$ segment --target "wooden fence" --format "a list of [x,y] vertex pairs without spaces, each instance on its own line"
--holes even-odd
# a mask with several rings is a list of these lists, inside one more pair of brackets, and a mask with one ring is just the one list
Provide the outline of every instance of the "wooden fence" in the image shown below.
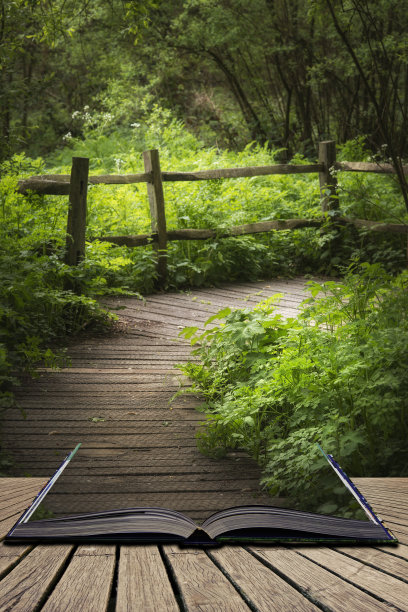
[[[360,162],[336,162],[335,141],[319,142],[319,156],[317,164],[298,165],[292,164],[207,170],[191,172],[162,172],[160,168],[159,151],[150,150],[143,153],[145,172],[138,174],[89,176],[89,159],[75,157],[72,161],[71,175],[48,175],[36,176],[20,181],[18,190],[22,193],[33,191],[39,194],[69,195],[69,206],[67,230],[66,264],[77,265],[85,255],[85,239],[87,204],[87,184],[109,184],[122,185],[145,182],[147,186],[151,218],[151,233],[132,236],[103,236],[96,239],[119,245],[134,247],[152,244],[157,253],[158,286],[162,286],[166,280],[167,260],[166,249],[168,240],[197,240],[260,233],[274,230],[295,229],[306,227],[319,227],[328,221],[327,211],[337,211],[334,221],[338,224],[350,224],[373,231],[399,233],[408,235],[408,225],[400,224],[375,222],[363,219],[351,219],[340,215],[336,176],[332,170],[354,172],[371,172],[385,174],[396,173],[392,165]],[[163,182],[174,181],[190,181],[247,177],[298,173],[318,173],[320,185],[322,213],[321,219],[291,219],[267,221],[236,226],[225,229],[186,229],[166,230],[166,221]],[[404,166],[404,172],[408,173],[408,166]]]

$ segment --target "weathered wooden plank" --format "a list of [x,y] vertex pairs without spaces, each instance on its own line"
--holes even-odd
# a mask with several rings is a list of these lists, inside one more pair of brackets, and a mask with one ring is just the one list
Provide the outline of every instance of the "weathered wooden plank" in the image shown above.
[[77,610],[83,612],[103,611],[107,609],[112,585],[115,562],[115,546],[93,545],[85,545],[78,548],[61,578],[42,609],[45,612],[54,612],[58,610]]
[[153,372],[142,373],[138,372],[137,380],[134,372],[118,373],[113,372],[109,374],[104,372],[92,371],[72,372],[68,369],[61,372],[48,372],[40,375],[39,384],[42,385],[46,384],[50,386],[55,385],[72,384],[75,380],[77,385],[95,383],[99,385],[128,384],[146,383],[151,381],[159,384],[163,381],[168,379],[173,382],[173,377],[180,376],[184,376],[174,368],[170,368],[168,374],[161,372],[157,373]]
[[[74,403],[69,394],[63,395],[55,393],[48,393],[40,388],[34,387],[36,391],[35,395],[27,390],[23,394],[21,390],[17,397],[18,401],[27,401],[27,406],[39,406],[43,407],[47,405],[51,406],[54,402],[55,410],[64,409],[68,406],[76,409],[80,406],[86,406],[90,407],[96,404],[107,409],[113,409],[116,405],[120,408],[128,407],[132,410],[148,410],[150,400],[153,408],[156,409],[161,408],[166,411],[174,403],[168,404],[173,394],[173,389],[157,387],[153,389],[143,389],[137,388],[132,392],[128,392],[118,395],[116,394],[113,402],[108,393],[104,392],[95,393],[93,402],[92,397],[82,396],[76,397]],[[184,396],[186,400],[196,396],[190,393]],[[177,398],[177,402],[184,398]],[[58,404],[54,401],[58,398]]]
[[398,529],[392,528],[392,531],[393,533],[397,538],[400,544],[408,544],[408,537],[406,534],[402,533],[399,532]]
[[[233,296],[231,291],[226,295],[212,293],[195,294],[188,303],[184,297],[166,304],[163,300],[149,299],[146,307],[130,302],[122,301],[120,306],[125,306],[124,312],[131,321],[131,314],[145,315],[148,319],[151,313],[162,314],[162,321],[164,316],[170,315],[173,321],[179,320],[184,321],[194,321],[198,323],[204,323],[213,314],[228,305],[232,310],[251,307],[268,298],[276,294],[278,292],[270,292],[263,294],[259,292],[255,295],[235,292]],[[276,308],[280,311],[297,310],[301,301],[308,296],[304,293],[301,297],[296,296],[291,299],[287,298],[285,299],[277,298],[277,303]],[[210,301],[207,297],[211,297],[211,303],[207,303]]]
[[221,610],[248,611],[247,605],[220,570],[213,563],[203,550],[191,550],[187,549],[181,550],[174,546],[164,546],[164,552],[175,576],[186,606],[189,611]]
[[396,530],[399,534],[403,534],[408,535],[408,527],[398,522],[395,522],[387,519],[386,522],[387,526],[389,526],[390,530],[394,532]]
[[[408,546],[400,543],[396,546],[391,548],[386,546],[377,549],[375,550],[379,550],[385,554],[398,559],[398,558],[407,559],[408,561]],[[340,549],[338,550],[342,550],[342,548]]]
[[66,251],[65,261],[68,265],[75,266],[85,257],[85,239],[87,204],[87,190],[89,163],[89,158],[74,157],[72,160],[72,167],[70,180],[69,199],[69,206],[67,228]]
[[[71,405],[76,405],[76,396],[102,397],[112,393],[114,402],[116,400],[115,395],[123,396],[127,395],[131,397],[135,393],[147,391],[156,391],[165,386],[162,390],[166,393],[171,394],[178,390],[179,386],[176,382],[169,383],[166,381],[160,382],[148,382],[135,380],[133,383],[109,383],[104,385],[94,384],[76,384],[72,383],[65,385],[58,381],[53,384],[44,385],[43,381],[33,387],[30,393],[33,396],[42,396],[46,395],[50,398],[53,393],[57,398],[58,394],[72,395]],[[19,396],[20,401],[22,396]]]
[[95,476],[90,473],[79,480],[74,476],[64,475],[64,480],[54,486],[55,491],[83,494],[103,492],[108,493],[115,493],[120,490],[120,494],[135,493],[141,494],[151,492],[183,492],[187,495],[191,492],[218,492],[222,486],[223,493],[234,492],[246,492],[249,499],[253,493],[259,493],[258,478],[239,477],[235,474],[223,475],[204,475],[196,474],[168,475],[164,476],[148,475],[135,476],[131,475],[122,476]]
[[20,489],[15,491],[13,489],[9,489],[3,492],[2,492],[0,500],[0,509],[5,508],[8,504],[13,503],[19,503],[23,504],[25,499],[33,492],[31,491],[38,489],[39,486],[38,481],[41,479],[32,479],[36,482],[30,486],[29,484],[27,487],[17,487]]
[[[333,167],[337,170],[351,172],[371,172],[381,174],[395,174],[395,169],[393,165],[388,163],[359,162],[358,162],[336,162]],[[408,174],[408,166],[403,166],[404,173]]]
[[[381,518],[384,519],[388,516],[388,520],[404,523],[404,520],[400,521],[399,522],[399,518],[406,518],[408,511],[408,503],[404,500],[394,500],[386,499],[383,501],[376,499],[378,498],[374,499],[372,495],[368,495],[367,498],[370,502],[376,512],[381,515]],[[394,518],[391,516],[392,514]]]
[[306,548],[298,550],[304,557],[306,557],[334,572],[338,575],[359,587],[383,600],[396,606],[401,610],[408,610],[408,584],[400,580],[366,565],[336,551],[323,548]]
[[[101,476],[127,478],[130,476],[143,476],[144,478],[155,477],[186,477],[195,478],[201,481],[218,479],[218,483],[222,480],[237,480],[237,464],[230,467],[226,467],[222,464],[218,466],[210,463],[195,465],[186,465],[184,460],[178,464],[169,466],[169,461],[161,460],[161,462],[151,461],[149,465],[134,465],[134,460],[125,464],[119,460],[108,462],[99,460],[95,466],[95,461],[77,468],[73,465],[70,466],[70,475],[76,478],[86,477],[90,476],[95,477]],[[44,479],[51,476],[50,461],[38,461],[32,463],[32,470],[37,474],[43,475]],[[254,481],[259,478],[259,469],[253,468],[245,469],[245,479]],[[36,494],[40,489],[39,488],[35,490]],[[31,499],[27,496],[27,500]]]
[[246,167],[242,167],[204,170],[189,172],[163,172],[163,181],[182,181],[209,180],[224,178],[233,178],[276,175],[281,174],[316,173],[322,170],[321,164],[275,164],[277,165]]
[[[313,173],[323,170],[320,164],[307,164],[303,165],[287,164],[280,165],[216,169],[188,172],[162,172],[162,181],[191,181],[224,178],[233,178],[274,175],[281,174]],[[43,175],[33,176],[19,182],[19,193],[26,193],[30,190],[38,193],[64,195],[69,193],[70,175],[52,175]],[[115,175],[91,175],[88,179],[89,184],[108,184],[125,185],[152,181],[152,174],[150,170],[143,173]]]
[[157,546],[139,546],[123,545],[120,549],[120,554],[118,580],[116,608],[116,612],[132,612],[136,610],[150,611],[163,610],[177,612],[179,608],[158,548]]
[[282,612],[303,611],[311,611],[319,609],[295,589],[252,556],[249,552],[240,547],[228,547],[209,552],[209,556],[221,566],[223,571],[238,587],[258,610]]
[[33,489],[29,492],[23,495],[12,497],[7,501],[3,501],[0,508],[0,520],[6,519],[17,512],[23,512],[21,511],[30,505],[33,499],[38,492],[42,487],[38,487],[37,489]]
[[392,487],[384,487],[384,490],[381,486],[381,483],[369,487],[365,487],[364,490],[365,491],[380,501],[386,500],[390,498],[394,500],[398,500],[400,499],[406,501],[408,500],[408,491],[407,484],[403,482],[399,484],[393,484]]
[[0,610],[13,610],[13,612],[32,612],[43,601],[52,585],[59,575],[72,549],[70,545],[45,545],[34,548],[0,583]]
[[[226,238],[236,236],[269,232],[269,231],[290,230],[312,227],[319,227],[323,225],[324,219],[315,219],[296,218],[292,219],[287,219],[259,222],[234,226],[227,228],[205,229],[192,229],[186,228],[170,230],[165,233],[167,241],[182,240],[206,240],[212,238]],[[120,246],[134,247],[145,246],[151,243],[157,244],[159,234],[154,231],[150,234],[130,235],[112,235],[95,237],[91,240],[97,240],[103,242],[108,242]]]
[[16,513],[9,516],[8,518],[0,520],[0,540],[3,539],[10,530],[13,527],[20,517],[24,509],[24,508],[22,509]]
[[365,491],[369,491],[381,497],[389,493],[396,493],[399,495],[403,493],[407,494],[408,490],[408,478],[389,479],[392,481],[388,483],[388,479],[367,479],[367,483],[364,479],[356,478],[352,480]]
[[[90,459],[109,458],[113,461],[116,461],[118,457],[124,457],[126,461],[133,462],[137,459],[136,465],[154,465],[161,461],[171,460],[171,465],[175,465],[180,464],[185,461],[190,462],[194,461],[207,462],[212,460],[203,457],[195,446],[190,447],[174,448],[169,447],[155,448],[154,452],[148,448],[121,447],[121,446],[112,447],[102,443],[99,447],[81,446],[81,458],[86,457]],[[31,449],[22,448],[19,452],[19,456],[27,461],[34,459],[52,460],[55,467],[58,467],[57,461],[61,462],[64,457],[73,447],[67,444],[65,448],[56,449],[53,439],[46,448],[39,449],[35,447]],[[229,454],[227,459],[232,461],[234,457],[240,457],[240,455]]]
[[[126,434],[112,436],[95,432],[95,434],[89,434],[81,436],[82,443],[89,448],[138,448],[140,447],[153,449],[162,447],[171,448],[176,448],[182,446],[196,447],[195,439],[187,440],[180,434],[175,434],[171,437],[167,434],[157,434],[153,438],[147,434],[135,435],[130,436]],[[52,443],[39,436],[27,436],[23,442],[19,436],[8,435],[8,445],[17,449],[21,446],[31,446],[39,448],[48,448],[52,446],[56,449],[71,449],[75,447],[78,442],[78,435],[72,435],[68,433],[61,432],[52,436]]]
[[379,222],[363,219],[357,219],[346,217],[340,217],[338,222],[344,222],[344,223],[353,225],[358,228],[367,229],[371,231],[378,232],[388,232],[402,234],[408,234],[408,225],[406,224],[387,223]]
[[[70,175],[39,175],[27,178],[18,182],[18,192],[25,194],[29,191],[33,191],[37,193],[53,195],[69,195]],[[108,175],[92,175],[88,177],[88,183],[93,185],[104,184],[110,184],[125,185],[151,181],[151,173],[138,173],[140,174]]]
[[[189,435],[194,434],[197,430],[197,422],[170,421],[158,421],[151,423],[136,422],[128,421],[122,425],[111,421],[97,422],[92,423],[88,420],[82,420],[82,422],[74,422],[69,424],[69,429],[71,434],[77,434],[82,436],[91,435],[108,432],[113,435],[135,435],[150,434],[155,436],[168,430],[168,435],[180,434]],[[47,434],[48,435],[65,435],[64,429],[60,424],[60,429],[56,431],[56,424],[51,422],[36,425],[33,421],[18,423],[11,426],[4,427],[3,432],[8,435],[25,435],[30,436]],[[97,416],[93,418],[101,418]]]
[[380,602],[358,588],[344,581],[337,575],[328,571],[310,560],[299,554],[294,550],[279,548],[271,548],[251,547],[250,550],[259,558],[263,560],[285,580],[292,584],[296,584],[301,591],[306,592],[317,603],[337,612],[373,612],[377,610],[390,611],[387,603]]
[[[192,410],[195,405],[199,405],[200,401],[180,404],[175,402],[171,406],[164,405],[161,410],[153,409],[148,411],[144,410],[123,410],[118,409],[114,406],[108,407],[103,405],[97,415],[113,423],[135,423],[140,422],[146,424],[160,422],[167,416],[166,420],[171,423],[174,417],[175,422],[184,422],[193,424],[204,420],[204,415]],[[14,414],[7,419],[7,426],[22,427],[26,422],[32,425],[39,424],[44,424],[44,427],[51,426],[57,422],[63,422],[67,424],[82,422],[86,422],[95,416],[95,411],[91,409],[86,410],[86,407],[82,410],[74,409],[64,414],[61,410],[54,414],[51,408],[46,410],[43,402],[25,406],[28,415],[25,419],[17,409]]]
[[392,512],[387,511],[386,507],[382,508],[382,507],[375,504],[375,508],[377,515],[382,520],[388,525],[388,521],[399,522],[397,523],[406,527],[408,526],[408,510],[403,511],[395,508]]
[[11,546],[0,541],[0,578],[4,576],[20,559],[32,549],[32,546],[22,545],[15,545]]
[[[379,549],[368,547],[359,547],[354,546],[350,547],[341,547],[334,549],[339,552],[353,558],[358,561],[369,565],[375,568],[389,573],[396,577],[397,577],[407,580],[408,574],[408,559],[401,559],[391,554],[387,554],[385,546],[384,549]],[[402,547],[399,546],[391,549],[398,555]]]
[[[197,297],[197,299],[203,299],[203,301],[212,301],[208,306],[217,306],[224,307],[228,305],[236,307],[247,307],[253,303],[258,303],[263,300],[285,290],[277,287],[274,291],[269,291],[258,295],[247,292],[241,291],[226,290],[221,288],[217,288],[212,290],[207,290],[203,289],[194,293],[193,297]],[[295,307],[310,294],[305,292],[300,295],[292,296],[291,301],[287,296],[286,301],[287,305],[289,303]],[[277,302],[277,308],[280,306]]]
[[8,477],[6,478],[0,478],[0,499],[7,497],[9,492],[12,491],[15,493],[20,492],[25,492],[31,488],[38,487],[42,480],[41,478],[29,480],[17,477]]
[[165,283],[167,275],[167,242],[168,238],[166,230],[166,225],[165,206],[162,181],[162,176],[158,150],[150,150],[143,153],[145,172],[151,174],[151,178],[147,184],[147,188],[150,208],[151,224],[152,232],[156,234],[157,238],[155,242],[154,247],[157,253],[157,272],[158,276],[157,281],[159,287]]

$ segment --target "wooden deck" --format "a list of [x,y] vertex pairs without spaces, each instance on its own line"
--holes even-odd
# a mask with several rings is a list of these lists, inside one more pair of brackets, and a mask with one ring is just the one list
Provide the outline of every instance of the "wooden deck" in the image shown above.
[[[399,546],[367,547],[227,547],[208,551],[197,549],[180,549],[176,546],[132,545],[41,545],[33,546],[0,544],[0,611],[84,612],[183,611],[250,611],[269,612],[304,611],[363,612],[408,610],[408,478],[354,479],[360,488],[400,540]],[[9,478],[0,480],[0,536],[1,540],[44,482],[42,478]]]
[[[279,291],[285,294],[278,309],[286,316],[295,316],[298,304],[304,297],[304,279],[224,286],[218,289],[204,289],[183,294],[161,294],[148,297],[146,304],[134,299],[109,300],[109,304],[126,306],[119,314],[126,325],[126,331],[80,341],[69,347],[72,366],[59,372],[43,372],[40,378],[19,390],[18,400],[27,418],[18,410],[8,410],[2,429],[2,440],[15,459],[14,477],[0,480],[0,536],[1,540],[67,453],[80,441],[83,446],[64,475],[63,486],[56,490],[54,512],[112,509],[118,505],[163,505],[185,512],[198,521],[218,509],[255,499],[259,504],[258,468],[241,453],[232,453],[220,462],[203,457],[196,449],[195,434],[201,415],[194,409],[201,401],[193,396],[178,397],[170,409],[168,401],[181,384],[187,384],[174,369],[175,363],[187,360],[191,348],[177,333],[188,324],[202,328],[206,319],[224,306],[248,307]],[[322,610],[343,611],[408,610],[408,479],[355,479],[369,500],[401,541],[398,547],[228,547],[212,550],[180,549],[176,546],[52,545],[29,546],[0,544],[0,610],[60,612],[189,611],[265,611]]]
[[200,404],[200,398],[182,395],[169,406],[169,400],[181,385],[190,384],[173,365],[189,358],[190,344],[177,336],[183,327],[194,325],[202,329],[206,320],[223,307],[249,307],[276,293],[285,293],[277,309],[286,316],[296,316],[298,304],[305,297],[304,278],[224,286],[216,289],[203,289],[187,293],[157,294],[148,297],[145,303],[134,298],[108,300],[109,307],[125,307],[117,312],[127,327],[124,332],[80,340],[68,348],[72,366],[57,372],[43,372],[38,380],[30,381],[17,392],[18,401],[26,416],[18,409],[8,410],[2,425],[2,438],[5,447],[15,459],[14,476],[50,476],[66,454],[80,441],[82,447],[49,498],[50,509],[55,513],[82,512],[130,506],[163,506],[183,512],[200,522],[216,510],[239,504],[271,502],[258,488],[258,466],[242,453],[231,453],[223,460],[215,461],[205,457],[197,450],[195,436],[198,424],[204,417],[194,409]]

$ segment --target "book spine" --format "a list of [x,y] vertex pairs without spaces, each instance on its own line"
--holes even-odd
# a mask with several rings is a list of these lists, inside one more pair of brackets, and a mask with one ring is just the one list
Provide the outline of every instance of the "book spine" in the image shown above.
[[7,535],[6,538],[11,536],[16,527],[21,524],[27,522],[39,505],[61,474],[62,472],[76,453],[81,445],[80,442],[75,448],[75,449],[68,454],[54,474],[44,485],[34,499],[30,506],[26,509],[12,528]]
[[342,481],[362,507],[371,521],[381,526],[386,534],[388,539],[392,540],[396,539],[390,530],[385,526],[383,521],[376,515],[373,509],[367,500],[335,460],[332,455],[328,454],[328,455],[322,451],[329,462]]

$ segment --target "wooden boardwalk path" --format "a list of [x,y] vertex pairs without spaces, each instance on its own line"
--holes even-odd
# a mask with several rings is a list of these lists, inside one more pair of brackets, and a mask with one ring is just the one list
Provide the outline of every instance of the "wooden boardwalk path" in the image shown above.
[[[375,509],[383,508],[381,514],[401,542],[397,547],[290,547],[266,546],[236,547],[228,546],[208,551],[197,549],[180,549],[176,546],[112,545],[7,545],[0,541],[0,612],[34,612],[179,612],[283,612],[323,610],[327,612],[389,612],[408,611],[408,478],[354,479]],[[42,479],[17,479],[0,479],[0,540],[11,527],[41,485]]]
[[285,294],[277,309],[286,316],[295,316],[299,304],[305,296],[305,279],[296,279],[231,285],[182,293],[156,294],[148,297],[145,303],[134,298],[112,299],[107,302],[112,307],[124,307],[119,313],[127,331],[81,340],[68,349],[73,366],[57,372],[43,372],[38,380],[31,381],[18,392],[18,401],[26,416],[16,409],[7,411],[2,428],[4,445],[15,459],[14,475],[49,477],[64,457],[79,442],[83,443],[80,451],[53,490],[52,509],[54,513],[81,512],[142,505],[164,506],[187,513],[199,522],[220,508],[247,503],[271,502],[258,490],[258,467],[241,453],[231,453],[225,459],[216,461],[205,457],[197,451],[195,436],[198,424],[204,418],[194,409],[201,401],[193,396],[180,396],[169,408],[169,400],[179,387],[183,378],[173,365],[189,359],[190,343],[177,336],[183,327],[193,325],[203,329],[206,320],[223,307],[249,307],[276,293]]
[[[202,328],[206,319],[224,306],[250,306],[279,291],[285,294],[278,309],[286,316],[293,316],[304,295],[304,279],[224,286],[218,289],[204,289],[182,294],[161,294],[149,296],[145,304],[135,299],[110,300],[110,305],[125,305],[120,315],[127,328],[124,332],[84,339],[69,347],[73,367],[57,372],[43,372],[40,378],[19,390],[18,399],[27,416],[16,410],[7,411],[1,437],[15,459],[15,477],[0,480],[0,541],[68,451],[79,441],[84,445],[62,477],[63,486],[56,490],[54,512],[112,509],[124,505],[163,505],[184,511],[197,521],[221,507],[262,500],[258,490],[258,468],[241,453],[232,453],[222,461],[214,461],[201,455],[196,449],[195,434],[201,415],[194,409],[201,401],[193,396],[178,397],[170,411],[168,401],[181,384],[173,364],[187,360],[190,350],[189,344],[177,336],[182,327],[192,324]],[[336,612],[408,611],[408,479],[384,479],[355,479],[358,485],[401,542],[397,547],[224,547],[216,550],[180,549],[176,546],[54,545],[7,545],[0,542],[0,611],[83,612],[168,611],[273,612],[326,610]],[[34,478],[19,478],[30,473]]]

